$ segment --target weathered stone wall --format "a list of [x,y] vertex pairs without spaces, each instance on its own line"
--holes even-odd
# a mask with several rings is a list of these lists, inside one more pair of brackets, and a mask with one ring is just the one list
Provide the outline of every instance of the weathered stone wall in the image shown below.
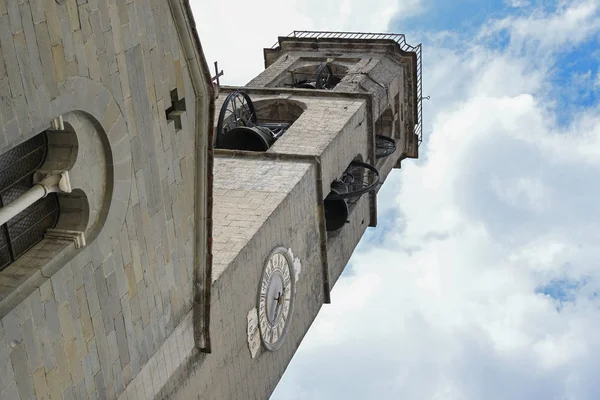
[[[215,267],[227,265],[226,269],[218,273],[213,286],[214,306],[211,310],[213,353],[199,356],[190,365],[191,373],[179,382],[171,382],[173,392],[164,394],[164,398],[185,400],[195,398],[210,399],[264,399],[269,397],[323,303],[322,260],[320,256],[317,212],[316,173],[313,163],[295,161],[253,160],[237,158],[225,159],[216,157],[215,162]],[[296,288],[296,297],[291,326],[283,346],[274,352],[261,349],[254,360],[249,350],[247,332],[247,314],[257,303],[259,286],[264,264],[270,252],[277,246],[290,247],[303,265]]]
[[[174,341],[185,349],[182,328],[172,334],[191,308],[193,264],[194,112],[184,113],[181,131],[166,119],[165,110],[171,106],[172,92],[185,99],[187,110],[194,110],[194,93],[167,2],[154,0],[116,1],[85,1],[65,0],[63,5],[53,0],[0,0],[0,154],[49,127],[52,119],[76,110],[93,122],[104,137],[108,173],[105,182],[97,182],[97,176],[75,175],[73,185],[85,189],[84,179],[103,188],[110,194],[105,212],[98,213],[101,229],[89,238],[87,246],[78,251],[58,241],[44,240],[29,253],[42,269],[20,270],[16,264],[4,270],[10,290],[0,301],[0,399],[61,398],[116,398],[142,369],[144,385],[129,385],[127,399],[150,398],[161,390],[162,381],[154,374],[168,370],[156,367]],[[79,148],[79,162],[86,162],[85,149]],[[177,355],[170,367],[183,359]]]
[[367,195],[361,197],[350,213],[347,223],[339,230],[328,235],[327,244],[327,252],[329,275],[329,281],[330,287],[333,287],[344,270],[350,258],[369,224],[370,216],[370,209]]
[[[279,95],[275,93],[273,95],[255,94],[249,88],[248,93],[253,102],[261,102],[277,100],[288,101],[303,105],[304,111],[300,116],[280,138],[269,148],[268,153],[281,153],[298,155],[317,156],[321,158],[323,178],[323,192],[326,196],[330,190],[330,185],[333,180],[339,178],[352,160],[360,154],[364,160],[369,158],[369,146],[367,132],[368,125],[365,100],[355,99],[312,97],[305,97],[300,94],[291,95],[287,94]],[[217,111],[222,106],[226,93],[222,93],[216,103]],[[215,130],[218,125],[215,120]]]

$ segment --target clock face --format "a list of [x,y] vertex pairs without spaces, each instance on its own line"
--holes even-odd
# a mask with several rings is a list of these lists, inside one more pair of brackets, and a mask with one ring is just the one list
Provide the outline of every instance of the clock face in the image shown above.
[[272,252],[265,265],[259,290],[258,304],[259,324],[260,331],[263,343],[267,349],[273,351],[278,349],[283,343],[291,320],[293,309],[295,293],[295,285],[293,265],[287,252],[284,248],[277,248]]

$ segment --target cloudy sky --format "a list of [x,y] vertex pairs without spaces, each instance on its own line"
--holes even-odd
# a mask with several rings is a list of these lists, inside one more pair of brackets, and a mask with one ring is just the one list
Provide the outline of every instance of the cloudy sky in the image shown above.
[[437,400],[526,399],[600,399],[600,188],[600,0],[565,1],[543,0],[253,0],[231,0],[217,4],[212,0],[194,0],[195,15],[208,61],[219,60],[226,84],[243,85],[262,69],[262,48],[274,44],[276,37],[297,29],[386,31],[405,33],[410,44],[423,43],[424,95],[432,98],[424,103],[424,139],[420,159],[403,162],[402,169],[391,175],[379,195],[380,226],[365,235],[345,273],[332,292],[332,305],[325,305],[273,395],[271,400],[322,399],[433,399]]

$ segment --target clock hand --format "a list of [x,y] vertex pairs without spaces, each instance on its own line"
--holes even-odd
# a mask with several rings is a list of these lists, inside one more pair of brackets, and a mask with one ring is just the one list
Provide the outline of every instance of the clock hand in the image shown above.
[[276,305],[274,313],[274,317],[275,319],[278,313],[278,310],[282,303],[283,297],[281,292],[278,292],[278,296],[274,298],[276,301]]

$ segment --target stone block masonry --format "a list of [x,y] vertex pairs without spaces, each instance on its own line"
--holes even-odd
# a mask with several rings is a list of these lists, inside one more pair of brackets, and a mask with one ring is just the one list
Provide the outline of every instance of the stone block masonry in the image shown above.
[[[149,0],[109,1],[0,0],[0,154],[48,128],[53,118],[73,112],[72,121],[87,120],[76,125],[76,134],[86,137],[90,120],[104,137],[108,160],[105,181],[97,182],[99,176],[89,172],[74,178],[73,187],[82,187],[90,199],[95,186],[104,188],[110,195],[103,202],[91,204],[88,245],[80,250],[45,239],[24,256],[30,266],[39,266],[35,275],[15,264],[0,272],[0,398],[5,399],[145,399],[154,397],[193,346],[191,323],[194,240],[194,178],[195,118],[192,112],[182,114],[181,129],[176,131],[173,122],[166,119],[165,110],[171,106],[171,93],[175,88],[189,110],[195,110],[195,95],[168,2]],[[94,148],[81,145],[77,156],[83,164]]]

